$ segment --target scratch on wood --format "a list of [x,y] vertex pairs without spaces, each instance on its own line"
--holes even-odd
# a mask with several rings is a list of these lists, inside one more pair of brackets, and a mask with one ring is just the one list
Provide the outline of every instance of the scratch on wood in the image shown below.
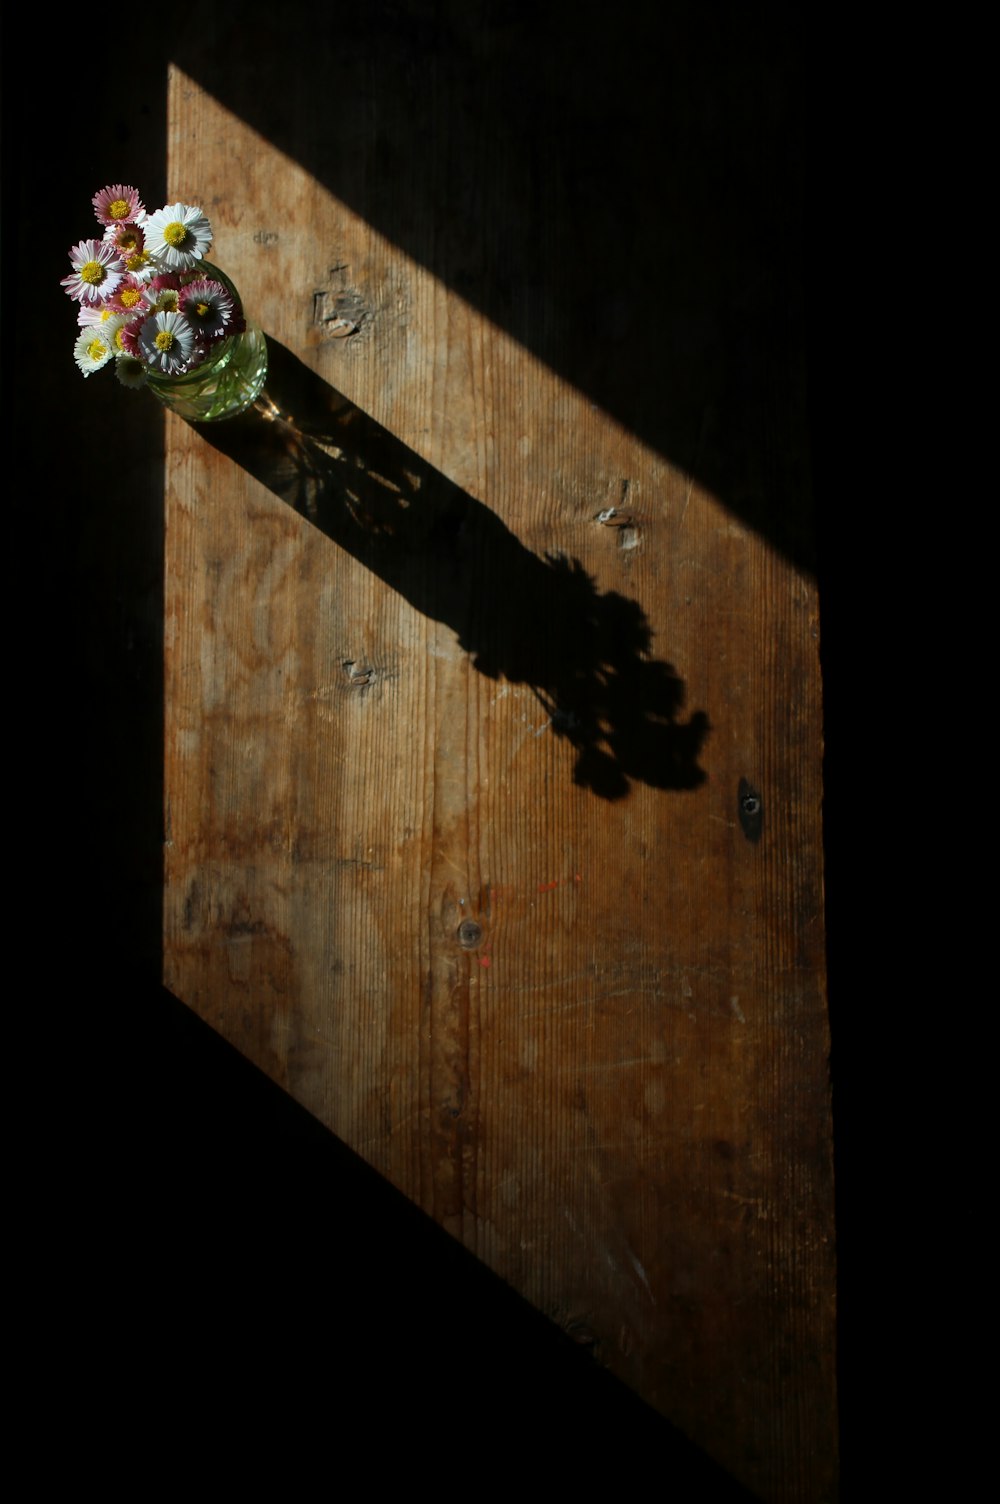
[[687,479],[687,486],[685,498],[681,514],[678,520],[678,529],[682,526],[686,515],[691,497],[693,486],[693,476],[689,475]]
[[766,1207],[764,1207],[762,1198],[743,1196],[729,1190],[723,1189],[721,1193],[724,1197],[733,1201],[740,1205],[756,1210],[758,1218],[762,1220],[768,1220],[768,1213]]
[[570,1064],[560,1074],[578,1076],[589,1076],[609,1074],[620,1070],[634,1067],[639,1065],[658,1064],[662,1063],[658,1057],[647,1055],[628,1058],[600,1065],[596,1064],[586,1065]]
[[640,1261],[630,1249],[629,1251],[629,1258],[645,1289],[653,1305],[657,1304],[654,1296],[645,1271]]

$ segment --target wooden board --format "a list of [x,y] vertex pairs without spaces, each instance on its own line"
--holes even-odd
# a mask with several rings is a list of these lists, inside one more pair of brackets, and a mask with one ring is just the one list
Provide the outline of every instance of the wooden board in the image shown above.
[[538,357],[177,67],[170,83],[169,196],[204,205],[216,232],[215,252],[271,342],[270,408],[210,430],[167,416],[165,981],[172,991],[479,1258],[763,1500],[835,1497],[834,1271],[821,847],[821,706],[816,589],[810,575],[708,488]]

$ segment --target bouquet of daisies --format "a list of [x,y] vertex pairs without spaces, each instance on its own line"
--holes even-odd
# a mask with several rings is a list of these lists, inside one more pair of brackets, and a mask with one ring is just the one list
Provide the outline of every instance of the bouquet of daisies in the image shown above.
[[118,184],[105,187],[92,200],[102,237],[82,240],[69,251],[72,273],[60,281],[67,294],[78,303],[79,332],[74,349],[75,362],[85,377],[113,362],[119,380],[127,387],[141,387],[149,376],[175,378],[200,366],[220,343],[246,328],[241,301],[229,279],[204,260],[213,240],[210,223],[200,208],[174,202],[148,214],[135,188]]

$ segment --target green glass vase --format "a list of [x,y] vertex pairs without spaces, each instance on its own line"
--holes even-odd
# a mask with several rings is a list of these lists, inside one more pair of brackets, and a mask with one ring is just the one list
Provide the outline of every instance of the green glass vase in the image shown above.
[[[150,372],[146,386],[165,407],[187,420],[197,422],[214,422],[234,417],[250,408],[260,395],[267,377],[268,357],[266,338],[258,326],[247,319],[245,330],[219,342],[210,356],[188,373],[173,377]],[[203,261],[198,274],[222,282],[242,309],[242,301],[232,281],[217,268]]]

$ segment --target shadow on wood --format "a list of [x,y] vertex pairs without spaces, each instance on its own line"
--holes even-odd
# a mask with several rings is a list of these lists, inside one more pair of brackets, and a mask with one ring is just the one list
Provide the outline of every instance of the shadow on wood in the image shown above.
[[570,742],[578,753],[573,780],[609,801],[626,796],[634,779],[659,789],[694,790],[705,780],[697,759],[710,727],[704,711],[681,719],[685,686],[671,664],[651,657],[652,637],[642,606],[615,591],[600,592],[578,561],[559,555],[540,557],[526,548],[491,510],[472,498],[330,386],[273,339],[267,389],[254,410],[222,425],[200,425],[198,431],[426,615],[451,627],[478,670],[490,678],[530,685],[550,718],[553,731]]

